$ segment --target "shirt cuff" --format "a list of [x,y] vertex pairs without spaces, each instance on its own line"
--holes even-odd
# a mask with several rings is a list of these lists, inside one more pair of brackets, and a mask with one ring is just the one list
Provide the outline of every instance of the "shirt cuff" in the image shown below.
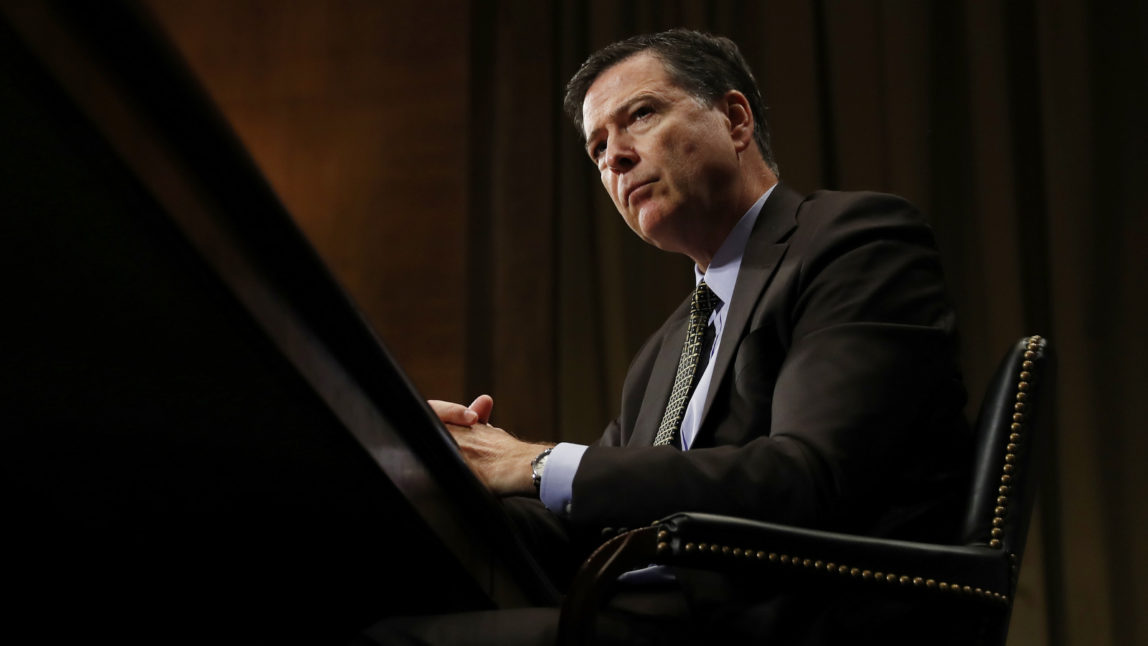
[[552,450],[546,461],[540,485],[540,499],[550,511],[562,517],[568,517],[571,503],[573,479],[587,446],[569,443],[559,443]]

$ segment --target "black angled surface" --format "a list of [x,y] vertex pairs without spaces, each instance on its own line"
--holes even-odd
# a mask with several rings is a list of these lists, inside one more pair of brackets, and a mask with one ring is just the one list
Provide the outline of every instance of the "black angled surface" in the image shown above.
[[168,138],[155,143],[183,162],[191,181],[219,210],[213,216],[268,290],[286,302],[292,325],[307,331],[381,414],[377,426],[353,435],[345,422],[358,414],[331,407],[267,332],[269,321],[251,313],[222,274],[106,139],[104,133],[26,44],[29,32],[0,17],[0,297],[4,305],[0,320],[0,502],[5,514],[2,588],[10,599],[0,636],[39,635],[47,643],[70,637],[222,643],[343,643],[361,627],[385,615],[492,606],[488,581],[464,568],[437,526],[433,528],[370,454],[386,456],[390,441],[460,502],[454,523],[476,528],[474,543],[487,540],[529,598],[544,599],[548,591],[509,540],[501,513],[447,447],[426,409],[306,244],[246,156],[184,75],[146,29],[121,23],[132,12],[85,16],[83,9],[65,17],[89,39],[102,39],[102,20],[121,19],[113,46],[91,49],[110,68],[135,60],[119,78]]

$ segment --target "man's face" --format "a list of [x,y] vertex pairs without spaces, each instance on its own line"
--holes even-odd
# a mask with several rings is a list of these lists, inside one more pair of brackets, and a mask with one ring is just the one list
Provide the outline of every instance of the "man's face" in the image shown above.
[[639,53],[607,69],[592,83],[583,100],[583,119],[587,137],[587,151],[599,169],[602,182],[625,221],[640,237],[660,248],[697,257],[690,246],[705,238],[707,219],[724,214],[719,210],[729,207],[730,187],[737,170],[738,154],[730,134],[730,121],[718,106],[707,106],[672,82],[660,60],[649,53]]

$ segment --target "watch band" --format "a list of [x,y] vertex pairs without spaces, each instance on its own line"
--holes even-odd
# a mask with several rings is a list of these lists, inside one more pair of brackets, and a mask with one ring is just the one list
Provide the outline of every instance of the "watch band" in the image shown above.
[[540,490],[541,481],[546,459],[552,453],[552,448],[546,448],[531,461],[532,479],[533,484],[536,490]]

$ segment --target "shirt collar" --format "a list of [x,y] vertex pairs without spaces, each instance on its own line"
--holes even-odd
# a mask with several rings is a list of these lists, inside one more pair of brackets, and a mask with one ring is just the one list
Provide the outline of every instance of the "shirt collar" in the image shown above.
[[724,305],[731,301],[742,258],[751,233],[764,203],[777,185],[772,186],[745,213],[730,232],[714,256],[705,273],[701,272],[695,264],[695,284],[704,279],[707,285],[721,300]]

